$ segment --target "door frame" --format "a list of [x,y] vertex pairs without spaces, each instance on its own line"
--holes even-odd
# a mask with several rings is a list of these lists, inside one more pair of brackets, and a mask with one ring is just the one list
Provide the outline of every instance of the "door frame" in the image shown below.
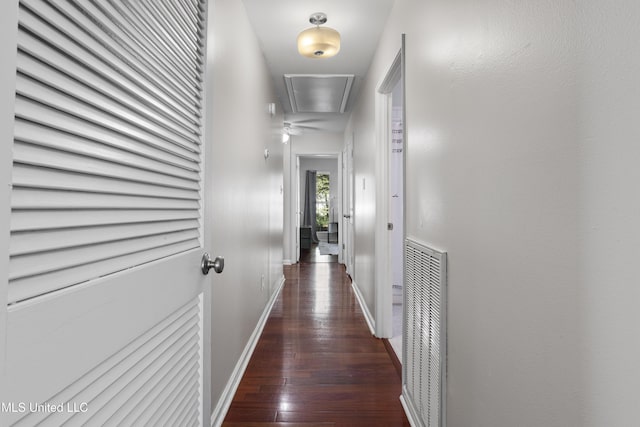
[[[402,114],[404,143],[403,158],[403,188],[406,188],[406,145],[407,140],[406,109],[405,45],[405,34],[401,35],[401,47],[382,81],[378,84],[375,96],[376,170],[376,208],[375,239],[375,333],[378,338],[391,338],[393,330],[392,326],[393,318],[392,308],[393,294],[391,285],[390,250],[390,242],[388,230],[389,216],[389,199],[390,195],[389,180],[389,162],[390,158],[392,105],[391,95],[394,87],[399,81],[403,82],[402,88],[403,100],[402,106],[403,110]],[[403,241],[406,237],[406,213],[403,208]],[[403,203],[406,208],[406,199],[403,198]],[[404,264],[404,252],[402,258]]]
[[342,262],[345,266],[347,274],[351,277],[352,281],[355,280],[354,264],[354,235],[353,231],[354,223],[354,186],[353,159],[353,151],[354,133],[352,132],[345,143],[343,151],[342,171],[343,179],[343,184],[342,225],[342,250],[340,251],[342,255]]
[[[304,152],[295,152],[295,166],[292,166],[291,174],[294,174],[295,182],[294,195],[291,200],[295,200],[290,211],[295,220],[291,222],[294,229],[291,234],[296,239],[291,246],[296,248],[296,258],[294,264],[300,262],[300,247],[299,228],[302,221],[303,212],[300,208],[300,202],[302,198],[301,193],[302,187],[300,177],[300,158],[313,158],[335,160],[337,163],[337,170],[338,200],[340,200],[340,211],[343,211],[342,202],[343,193],[342,184],[343,180],[341,167],[343,159],[342,152],[308,153]],[[343,236],[342,230],[339,229],[338,238],[338,245],[342,248]]]

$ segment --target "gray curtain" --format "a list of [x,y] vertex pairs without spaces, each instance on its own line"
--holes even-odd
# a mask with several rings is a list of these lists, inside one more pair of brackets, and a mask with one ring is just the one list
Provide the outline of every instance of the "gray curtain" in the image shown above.
[[303,223],[302,225],[311,227],[311,238],[312,242],[317,243],[319,242],[316,232],[316,171],[310,170],[306,172],[304,204],[303,219]]

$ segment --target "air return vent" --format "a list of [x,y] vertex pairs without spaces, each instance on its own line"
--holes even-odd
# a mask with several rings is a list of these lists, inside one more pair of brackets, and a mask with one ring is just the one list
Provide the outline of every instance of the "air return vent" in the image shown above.
[[446,253],[436,251],[410,239],[405,240],[405,306],[403,372],[402,400],[408,413],[418,427],[438,427],[445,426],[446,331]]
[[291,107],[293,113],[344,113],[349,96],[353,83],[354,75],[303,75],[285,74],[284,76]]

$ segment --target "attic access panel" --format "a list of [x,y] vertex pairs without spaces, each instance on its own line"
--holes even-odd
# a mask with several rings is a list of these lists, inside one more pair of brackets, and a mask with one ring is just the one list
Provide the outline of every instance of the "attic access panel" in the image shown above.
[[285,74],[284,77],[291,106],[293,113],[344,113],[353,83],[355,75],[338,75],[334,74],[320,75]]

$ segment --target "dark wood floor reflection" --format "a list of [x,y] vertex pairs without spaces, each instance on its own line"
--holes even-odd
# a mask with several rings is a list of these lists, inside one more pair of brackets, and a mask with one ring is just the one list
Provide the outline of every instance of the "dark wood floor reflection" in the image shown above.
[[223,426],[228,427],[304,426],[309,427],[381,427],[410,426],[400,405],[401,381],[382,341],[371,336],[342,265],[335,263],[306,263],[285,267],[286,282],[269,318],[228,413]]
[[338,262],[338,255],[322,255],[319,248],[318,244],[312,244],[310,249],[304,250],[306,249],[300,249],[300,262],[303,263],[333,262],[336,263]]

